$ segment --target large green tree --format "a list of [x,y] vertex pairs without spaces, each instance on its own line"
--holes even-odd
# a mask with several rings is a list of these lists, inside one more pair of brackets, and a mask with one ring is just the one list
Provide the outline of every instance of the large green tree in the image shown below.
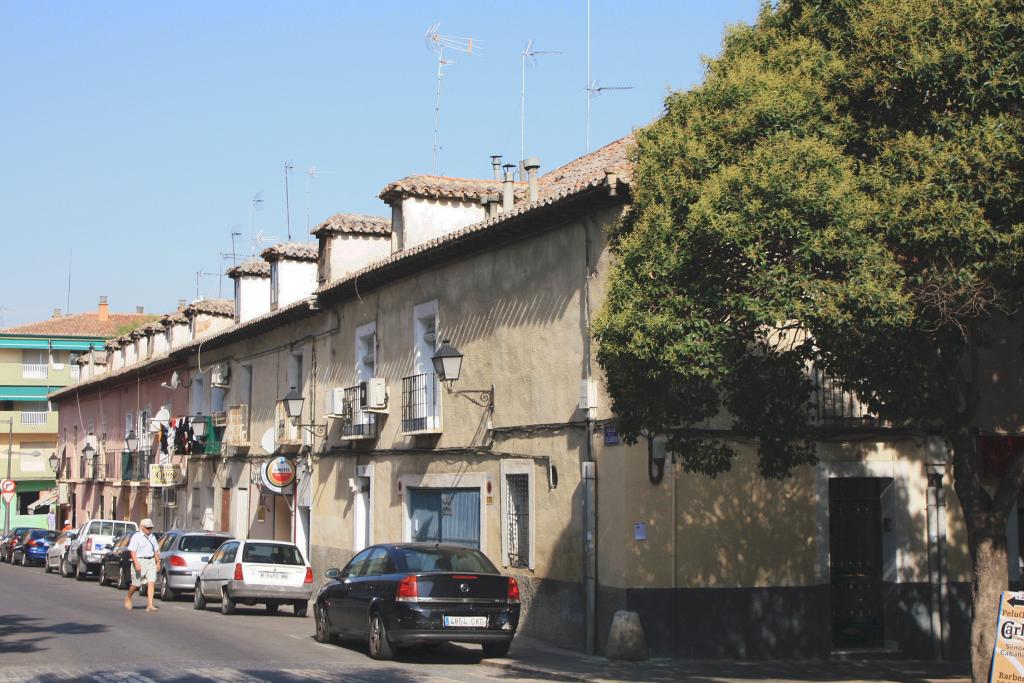
[[[760,472],[775,479],[816,461],[814,425],[810,423],[808,366],[812,363],[837,377],[875,413],[893,425],[943,435],[950,445],[954,485],[966,522],[973,573],[972,665],[976,682],[986,679],[997,596],[1007,585],[1005,522],[1024,480],[1024,457],[1018,457],[998,486],[985,488],[979,476],[975,440],[989,379],[982,362],[1022,304],[1024,253],[1024,4],[993,0],[785,0],[764,6],[755,25],[729,29],[720,57],[708,60],[702,85],[668,95],[664,117],[637,133],[631,208],[612,238],[617,260],[605,305],[596,322],[599,352],[624,437],[665,433],[687,471],[716,475],[729,469],[736,451],[698,428],[724,409],[734,418],[733,431],[758,439]],[[1004,427],[1020,429],[1020,392],[1011,400]]]

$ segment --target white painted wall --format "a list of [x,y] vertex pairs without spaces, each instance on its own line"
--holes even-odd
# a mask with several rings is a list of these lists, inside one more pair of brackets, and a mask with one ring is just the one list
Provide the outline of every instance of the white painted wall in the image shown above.
[[277,270],[277,307],[280,308],[311,295],[316,288],[317,280],[317,262],[296,261],[287,259],[282,259],[276,262]]
[[244,322],[260,316],[270,311],[270,277],[241,276],[235,279],[235,288],[236,310],[240,316],[238,322]]
[[136,353],[136,347],[134,343],[128,343],[123,349],[123,361],[125,366],[135,363],[137,358]]
[[392,228],[403,230],[398,242],[402,249],[407,249],[483,220],[486,215],[484,207],[477,201],[464,201],[429,199],[411,197],[402,200],[402,220]]
[[172,347],[177,347],[190,341],[190,336],[189,325],[186,323],[179,323],[172,326],[172,337],[171,341]]
[[153,334],[150,338],[150,344],[152,344],[153,352],[153,356],[164,354],[169,351],[169,346],[166,334],[162,332]]
[[326,235],[328,242],[329,263],[327,263],[327,271],[324,275],[327,281],[338,279],[358,270],[375,260],[388,256],[391,249],[391,243],[390,236],[382,235],[378,236],[346,234]]

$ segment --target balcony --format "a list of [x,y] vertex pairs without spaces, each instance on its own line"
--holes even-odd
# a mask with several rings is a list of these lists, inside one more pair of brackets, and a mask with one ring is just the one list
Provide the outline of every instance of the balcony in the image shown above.
[[820,369],[815,369],[812,375],[815,386],[815,412],[817,420],[821,425],[832,426],[867,426],[876,425],[878,420],[857,397],[853,391],[845,390],[838,379]]
[[22,363],[22,379],[47,379],[49,366],[46,364],[34,364]]
[[420,434],[435,434],[441,432],[441,425],[439,383],[434,373],[425,373],[402,378],[402,432],[409,435]]
[[152,456],[148,453],[136,451],[131,453],[126,451],[121,453],[121,477],[122,481],[141,482],[149,480],[149,466],[153,461]]
[[[28,434],[56,434],[58,427],[58,413],[54,411],[14,410],[10,411],[0,411],[0,421],[5,421],[14,418],[13,431],[17,433]],[[45,408],[45,403],[39,402],[40,406]],[[3,430],[6,431],[6,423]]]
[[0,362],[0,385],[17,386],[45,386],[60,387],[73,383],[71,365],[66,363],[62,369],[57,369],[53,366],[44,363],[34,364],[28,364],[20,362]]
[[378,436],[379,418],[378,414],[366,411],[360,410],[360,395],[359,386],[344,388],[342,423],[342,440],[374,439]]

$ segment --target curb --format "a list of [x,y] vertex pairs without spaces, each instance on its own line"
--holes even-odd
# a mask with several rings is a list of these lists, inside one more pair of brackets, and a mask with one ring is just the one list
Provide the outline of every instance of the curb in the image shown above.
[[591,676],[571,674],[551,670],[535,666],[524,665],[513,660],[489,659],[480,660],[480,663],[492,667],[502,669],[506,671],[524,673],[543,677],[545,680],[591,683],[597,679]]

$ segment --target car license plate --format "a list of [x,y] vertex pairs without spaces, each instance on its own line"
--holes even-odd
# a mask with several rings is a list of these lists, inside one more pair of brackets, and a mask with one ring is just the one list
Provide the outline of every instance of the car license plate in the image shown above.
[[284,582],[287,578],[287,574],[281,572],[267,571],[259,571],[258,574],[261,579],[265,579],[271,582],[276,583]]
[[106,544],[98,543],[94,546],[95,551],[107,549],[108,546]]
[[443,621],[444,627],[457,627],[486,628],[488,625],[488,618],[485,616],[444,616]]

